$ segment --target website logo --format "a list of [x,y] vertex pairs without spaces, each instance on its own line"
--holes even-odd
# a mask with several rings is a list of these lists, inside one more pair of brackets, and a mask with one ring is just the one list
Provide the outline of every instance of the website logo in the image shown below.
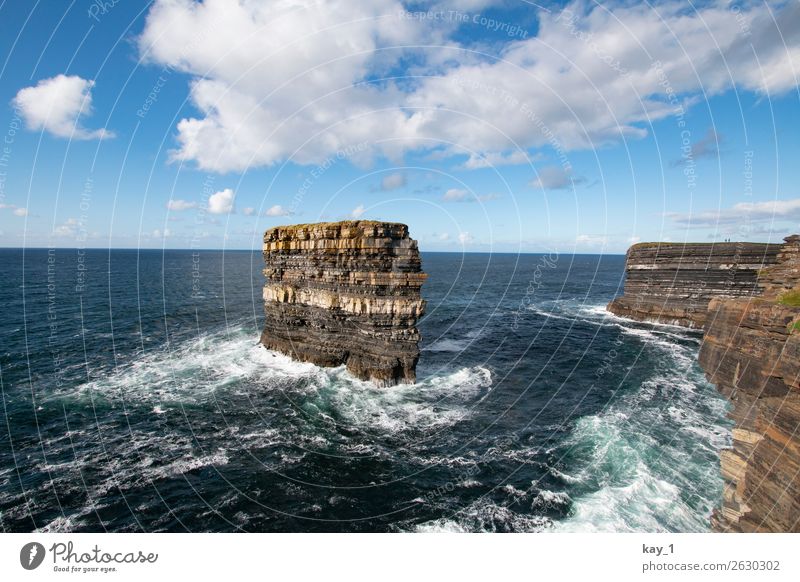
[[33,570],[41,565],[45,557],[45,549],[43,545],[37,542],[30,542],[23,546],[20,552],[20,562],[23,568],[27,570]]

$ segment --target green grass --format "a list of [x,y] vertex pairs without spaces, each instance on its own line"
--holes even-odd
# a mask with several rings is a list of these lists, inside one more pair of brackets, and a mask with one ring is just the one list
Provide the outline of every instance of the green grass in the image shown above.
[[788,330],[790,334],[795,333],[800,333],[800,320],[796,320],[788,325]]
[[800,290],[792,290],[784,293],[778,298],[778,302],[783,305],[794,307],[800,307]]

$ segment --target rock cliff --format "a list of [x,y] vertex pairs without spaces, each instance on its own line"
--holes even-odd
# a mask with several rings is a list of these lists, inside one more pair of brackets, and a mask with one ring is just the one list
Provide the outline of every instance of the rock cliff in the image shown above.
[[712,515],[712,527],[718,531],[757,532],[800,532],[800,236],[788,237],[775,264],[760,273],[760,297],[748,299],[711,299],[699,361],[709,379],[732,403],[731,417],[734,421],[732,448],[721,453],[721,469],[725,485],[722,506]]
[[276,227],[265,232],[263,250],[266,280],[263,292],[266,320],[260,342],[267,348],[322,366],[346,365],[348,370],[359,378],[384,386],[415,382],[419,335],[416,324],[426,308],[419,291],[425,279],[416,241],[409,237],[408,227],[402,224],[361,220]]
[[617,315],[643,321],[666,323],[701,329],[705,321],[710,300],[716,297],[747,297],[762,293],[757,284],[759,270],[775,263],[781,244],[737,243],[641,243],[630,247],[626,257],[626,277],[623,295],[610,302],[608,310]]

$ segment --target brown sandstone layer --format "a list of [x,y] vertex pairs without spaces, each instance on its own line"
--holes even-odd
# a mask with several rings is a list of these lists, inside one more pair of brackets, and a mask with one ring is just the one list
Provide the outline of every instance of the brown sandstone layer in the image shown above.
[[329,223],[304,224],[272,228],[265,233],[263,250],[267,280],[263,292],[266,320],[260,342],[267,348],[322,366],[338,366],[344,364],[357,377],[383,386],[415,382],[420,338],[416,325],[426,308],[419,291],[425,279],[416,241],[409,237],[408,227],[403,224],[361,220]]
[[731,415],[734,423],[732,447],[721,454],[721,468],[724,481],[723,505],[712,516],[712,527],[718,531],[751,532],[800,532],[800,236],[788,237],[776,263],[760,273],[762,297],[747,299],[713,299],[710,303],[703,345],[698,359],[709,379],[733,404]]
[[626,277],[623,295],[613,300],[608,306],[608,310],[617,315],[637,320],[664,323],[702,329],[711,299],[718,297],[748,297],[762,293],[757,283],[760,270],[776,262],[781,245],[754,243],[733,242],[729,243],[640,243],[631,247],[626,254]]

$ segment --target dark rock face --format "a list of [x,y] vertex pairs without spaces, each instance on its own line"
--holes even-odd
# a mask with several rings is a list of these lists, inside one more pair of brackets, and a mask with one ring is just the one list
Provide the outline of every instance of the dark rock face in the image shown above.
[[265,304],[266,324],[260,340],[265,347],[322,366],[346,365],[348,370],[359,378],[384,386],[415,382],[419,335],[416,324],[426,308],[419,291],[425,279],[416,241],[410,238],[407,225],[363,220],[275,227],[264,234],[265,283],[263,294]]
[[757,284],[759,270],[776,262],[781,244],[737,243],[642,243],[630,247],[626,257],[626,278],[623,296],[617,298],[609,304],[608,310],[617,315],[637,320],[672,324],[701,329],[704,325],[710,299],[717,297],[748,297],[762,293]]
[[732,448],[721,453],[721,468],[725,484],[722,506],[712,516],[712,527],[718,531],[753,532],[800,532],[800,309],[796,298],[800,296],[800,237],[788,237],[776,263],[761,274],[763,296],[751,299],[713,299],[710,304],[703,345],[698,359],[709,379],[733,404],[731,415],[735,423]]

